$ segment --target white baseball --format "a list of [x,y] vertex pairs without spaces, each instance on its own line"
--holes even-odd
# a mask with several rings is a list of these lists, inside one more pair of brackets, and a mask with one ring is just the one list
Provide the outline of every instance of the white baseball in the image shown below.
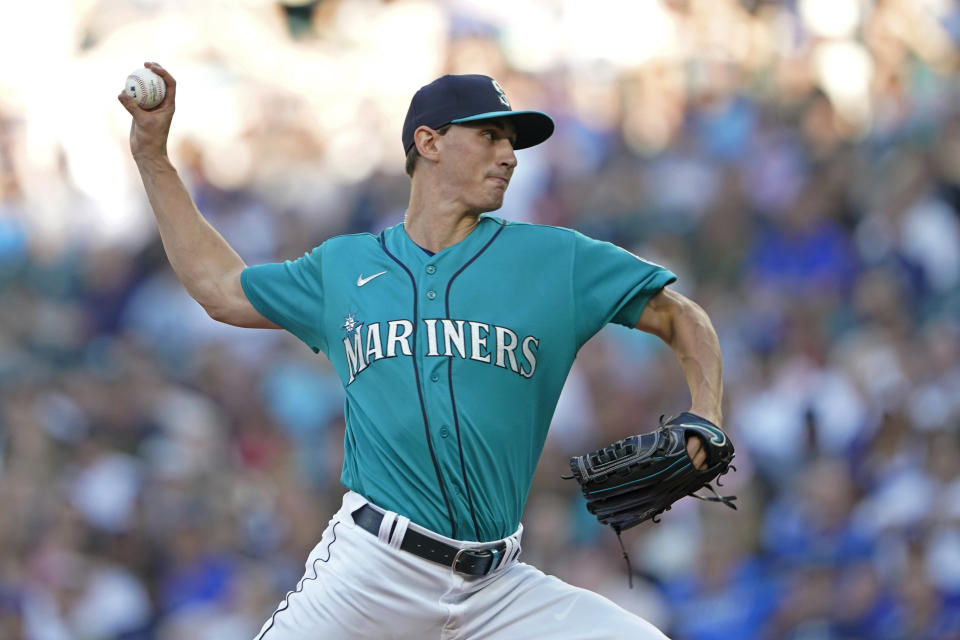
[[136,100],[143,109],[151,109],[157,106],[163,101],[166,91],[165,81],[157,74],[148,68],[141,68],[130,73],[126,80],[125,93]]

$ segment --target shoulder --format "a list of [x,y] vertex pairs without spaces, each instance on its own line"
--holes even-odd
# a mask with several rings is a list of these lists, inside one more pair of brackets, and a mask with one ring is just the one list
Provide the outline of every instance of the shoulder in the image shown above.
[[584,252],[593,253],[598,251],[603,252],[626,252],[621,247],[609,242],[596,239],[577,230],[565,227],[524,222],[507,221],[491,217],[503,226],[501,236],[511,239],[511,243],[521,244],[528,251],[534,251],[538,248],[546,252],[553,252],[559,255],[565,254],[570,256]]
[[371,249],[375,249],[379,247],[379,236],[369,233],[354,233],[334,236],[326,240],[312,250],[309,254],[318,257],[322,254],[362,251],[366,247]]
[[362,255],[363,251],[362,246],[367,245],[374,249],[379,246],[377,237],[367,233],[334,236],[305,252],[300,258],[284,260],[282,264],[293,264],[301,267],[319,271],[324,264],[329,264],[344,256],[353,256]]
[[510,221],[493,216],[485,215],[485,218],[497,223],[503,227],[502,233],[509,236],[529,238],[540,238],[546,241],[561,242],[573,242],[577,236],[583,236],[579,232],[568,228],[556,226],[524,222]]
[[347,234],[334,236],[323,242],[319,247],[357,247],[365,245],[376,245],[379,241],[379,236],[369,233],[363,233]]

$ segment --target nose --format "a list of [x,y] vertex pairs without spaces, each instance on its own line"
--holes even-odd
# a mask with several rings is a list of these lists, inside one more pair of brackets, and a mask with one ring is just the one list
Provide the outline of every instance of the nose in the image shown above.
[[500,165],[512,169],[517,166],[517,160],[513,146],[513,144],[508,140],[505,139],[500,141]]

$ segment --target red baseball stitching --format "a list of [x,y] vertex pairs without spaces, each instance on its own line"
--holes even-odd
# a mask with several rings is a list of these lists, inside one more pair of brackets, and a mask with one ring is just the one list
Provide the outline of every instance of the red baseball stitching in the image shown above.
[[[137,101],[140,106],[145,106],[145,101],[147,98],[147,88],[143,80],[140,76],[136,75],[129,76],[136,81],[140,88],[140,97]],[[155,106],[162,102],[163,96],[160,96],[160,99]]]

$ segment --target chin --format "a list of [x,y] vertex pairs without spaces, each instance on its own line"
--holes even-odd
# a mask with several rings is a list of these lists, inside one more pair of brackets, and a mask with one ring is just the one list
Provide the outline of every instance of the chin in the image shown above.
[[469,210],[479,213],[485,213],[495,211],[502,207],[504,198],[502,196],[498,197],[493,197],[476,200],[473,205],[469,207]]
[[491,195],[486,199],[486,203],[485,211],[494,211],[500,209],[503,205],[505,195],[505,191],[500,191]]
[[501,188],[488,188],[469,194],[473,197],[464,198],[469,210],[481,213],[491,212],[500,209],[503,205],[505,197],[505,189]]
[[501,198],[494,203],[490,203],[486,206],[480,207],[482,213],[491,212],[498,210],[503,206],[503,199]]

